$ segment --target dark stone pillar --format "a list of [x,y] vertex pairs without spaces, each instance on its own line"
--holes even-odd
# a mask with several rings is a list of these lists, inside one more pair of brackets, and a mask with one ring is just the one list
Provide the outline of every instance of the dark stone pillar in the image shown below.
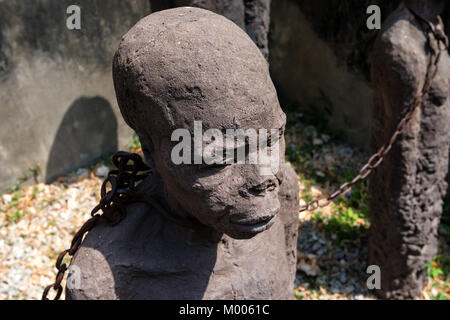
[[186,6],[191,6],[206,9],[222,15],[229,19],[245,30],[258,47],[267,61],[269,56],[268,36],[270,20],[270,8],[271,0],[172,0],[168,1],[164,0],[150,0],[152,11],[157,11],[175,7]]
[[[389,299],[401,299],[419,297],[426,281],[426,270],[424,266],[437,252],[438,229],[442,210],[442,199],[447,189],[446,176],[448,168],[450,112],[449,93],[450,58],[446,50],[442,55],[436,76],[422,106],[417,110],[405,132],[399,138],[382,165],[375,172],[370,180],[371,203],[371,224],[369,240],[369,265],[378,265],[381,270],[381,289],[375,291],[378,296]],[[424,25],[416,20],[406,8],[400,7],[387,20],[376,41],[373,54],[372,77],[374,92],[374,103],[371,138],[371,145],[373,152],[388,141],[401,117],[412,103],[417,92],[422,89],[431,53],[437,44],[432,35],[430,43],[426,40],[427,30]]]

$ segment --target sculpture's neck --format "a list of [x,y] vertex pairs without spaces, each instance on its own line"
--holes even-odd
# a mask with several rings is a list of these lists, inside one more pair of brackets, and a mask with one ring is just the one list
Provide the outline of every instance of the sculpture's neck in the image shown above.
[[168,192],[159,174],[155,172],[147,179],[141,184],[139,192],[155,200],[161,207],[164,211],[164,213],[160,212],[158,213],[168,217],[168,218],[172,223],[183,226],[186,224],[188,229],[192,230],[193,235],[196,240],[206,242],[218,243],[224,234],[202,224],[196,219],[191,216]]
[[415,12],[420,15],[424,18],[434,23],[437,23],[437,16],[440,15],[444,8],[445,4],[445,0],[406,0],[405,2],[406,6],[413,10]]

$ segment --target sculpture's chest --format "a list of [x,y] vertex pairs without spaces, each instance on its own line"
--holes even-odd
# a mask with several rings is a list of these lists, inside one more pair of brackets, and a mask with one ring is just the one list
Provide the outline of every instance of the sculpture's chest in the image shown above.
[[[215,247],[203,248],[187,245],[175,255],[169,245],[156,252],[154,246],[151,251],[153,256],[141,261],[135,261],[132,268],[127,268],[122,265],[115,267],[113,271],[116,284],[116,294],[122,299],[290,299],[292,295],[290,291],[291,286],[290,281],[291,277],[287,260],[283,226],[279,223],[275,223],[271,229],[249,240],[236,240],[226,237]],[[128,288],[133,288],[132,292],[125,292]],[[143,256],[139,254],[134,256]]]
[[170,228],[151,228],[156,225],[155,221],[131,219],[120,225],[121,230],[107,226],[100,226],[89,233],[82,246],[71,264],[78,267],[82,276],[81,287],[75,290],[69,290],[69,296],[73,299],[223,299],[288,299],[292,297],[293,276],[288,264],[284,226],[279,218],[272,227],[251,239],[245,240],[236,240],[224,236],[220,242],[209,245],[189,241],[185,234]]

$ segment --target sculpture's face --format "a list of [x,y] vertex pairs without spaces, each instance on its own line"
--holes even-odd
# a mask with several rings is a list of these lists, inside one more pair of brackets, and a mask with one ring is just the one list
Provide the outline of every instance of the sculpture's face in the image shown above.
[[[262,172],[262,164],[234,163],[225,165],[187,164],[176,164],[172,156],[173,149],[179,142],[170,140],[175,130],[184,129],[194,135],[194,121],[202,121],[203,132],[213,128],[225,133],[227,129],[266,129],[269,134],[272,129],[283,129],[286,118],[279,105],[276,92],[270,77],[267,62],[249,37],[238,27],[229,20],[212,12],[195,8],[179,8],[157,12],[143,19],[124,36],[114,59],[113,70],[114,80],[119,106],[126,122],[137,131],[147,155],[151,157],[156,169],[163,179],[170,197],[180,206],[203,223],[236,238],[249,238],[271,226],[280,207],[278,196],[278,181],[275,175]],[[284,139],[280,139],[277,161],[278,165],[284,159]]]
[[[267,229],[274,223],[274,219],[280,208],[280,203],[278,197],[279,181],[267,165],[259,163],[250,165],[247,152],[245,164],[239,164],[234,161],[229,164],[213,165],[201,164],[173,164],[172,150],[178,142],[173,142],[166,138],[154,143],[153,160],[157,170],[163,178],[168,192],[173,199],[189,213],[203,223],[234,238],[249,238]],[[273,129],[279,129],[280,137],[278,144],[278,151],[273,144],[267,151],[278,153],[271,157],[272,161],[278,161],[277,165],[271,164],[274,169],[279,167],[284,158],[285,146],[283,134],[285,121],[285,116],[277,104],[267,114],[256,114],[255,118],[262,116],[270,120],[270,125],[263,126],[257,121],[252,122],[254,130],[265,129],[269,132]],[[205,148],[206,143],[202,143]]]

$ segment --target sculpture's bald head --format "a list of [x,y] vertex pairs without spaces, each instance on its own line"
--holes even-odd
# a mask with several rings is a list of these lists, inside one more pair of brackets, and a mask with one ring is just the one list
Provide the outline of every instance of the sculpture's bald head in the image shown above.
[[[203,9],[185,7],[156,12],[142,19],[123,37],[114,59],[113,68],[114,83],[120,109],[125,120],[139,135],[147,159],[151,158],[156,170],[162,176],[168,191],[182,207],[201,221],[235,237],[249,237],[265,229],[264,222],[275,215],[279,208],[279,202],[277,196],[278,182],[275,176],[261,176],[256,165],[231,165],[202,170],[192,166],[177,166],[170,161],[171,151],[174,145],[170,138],[175,129],[186,129],[193,133],[195,120],[202,121],[204,131],[211,128],[222,130],[229,129],[283,129],[285,122],[285,115],[280,108],[275,90],[269,74],[267,62],[251,39],[236,25],[224,17]],[[260,228],[252,231],[250,227],[233,226],[235,221],[249,224],[260,221]],[[283,160],[284,140],[279,151]]]
[[151,125],[155,130],[154,134],[169,136],[175,128],[192,129],[192,120],[202,120],[205,128],[234,128],[237,121],[242,128],[268,127],[274,125],[271,121],[273,117],[280,119],[279,126],[285,117],[279,108],[276,94],[269,75],[267,63],[247,34],[231,21],[219,15],[203,9],[185,7],[154,13],[142,19],[124,36],[115,57],[113,69],[115,85],[120,108],[127,123],[137,131],[147,131]]

